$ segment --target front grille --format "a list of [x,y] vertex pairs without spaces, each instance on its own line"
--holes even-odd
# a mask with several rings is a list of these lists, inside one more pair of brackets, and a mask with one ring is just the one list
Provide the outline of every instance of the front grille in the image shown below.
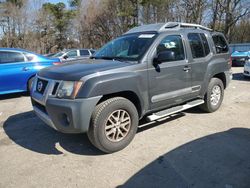
[[36,91],[42,94],[43,94],[48,84],[48,82],[49,81],[38,78],[37,81],[36,87]]

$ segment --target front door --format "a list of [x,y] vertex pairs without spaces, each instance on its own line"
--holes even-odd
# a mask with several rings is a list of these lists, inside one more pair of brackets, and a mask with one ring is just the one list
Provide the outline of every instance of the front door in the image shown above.
[[156,46],[153,53],[153,57],[158,57],[160,53],[164,53],[171,54],[171,58],[164,61],[160,63],[153,63],[157,60],[152,58],[152,60],[149,64],[148,74],[149,78],[149,102],[151,105],[151,110],[155,110],[177,104],[179,104],[188,99],[192,91],[191,86],[191,67],[186,58],[185,53],[184,42],[182,35],[167,35],[162,38]]

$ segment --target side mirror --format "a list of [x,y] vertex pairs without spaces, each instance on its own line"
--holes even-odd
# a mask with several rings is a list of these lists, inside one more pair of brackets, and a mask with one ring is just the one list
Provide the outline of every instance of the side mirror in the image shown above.
[[69,56],[65,55],[64,54],[63,59],[67,60],[65,59],[68,59],[68,57]]
[[159,64],[163,62],[165,62],[174,61],[175,59],[175,52],[171,51],[164,51],[160,52],[154,60],[154,63],[158,63]]

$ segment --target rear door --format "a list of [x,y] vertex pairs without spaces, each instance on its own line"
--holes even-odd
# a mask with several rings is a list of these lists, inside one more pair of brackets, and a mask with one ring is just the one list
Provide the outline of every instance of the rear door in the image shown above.
[[190,60],[192,77],[192,96],[195,97],[199,96],[200,93],[202,88],[202,84],[204,83],[204,80],[208,64],[211,60],[213,56],[207,38],[208,36],[204,33],[193,32],[191,33],[187,33],[187,38],[189,42],[189,48],[187,48],[191,51],[189,52],[190,56]]
[[26,65],[25,57],[22,53],[9,51],[0,51],[0,93],[7,93],[12,92],[25,91],[26,89],[26,84],[24,79],[24,75],[26,75],[29,70],[29,69]]

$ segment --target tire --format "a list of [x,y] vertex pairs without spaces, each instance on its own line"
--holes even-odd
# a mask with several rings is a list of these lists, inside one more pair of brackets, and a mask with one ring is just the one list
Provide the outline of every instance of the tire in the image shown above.
[[[223,83],[220,79],[216,78],[212,78],[209,83],[208,87],[207,92],[204,97],[205,103],[200,106],[200,108],[206,112],[211,113],[217,111],[220,107],[223,100],[224,94],[224,87]],[[218,90],[220,90],[220,97],[217,97],[219,96],[213,93],[217,93],[218,95]],[[216,97],[214,97],[212,99],[212,95]]]
[[34,77],[31,77],[28,81],[27,88],[27,92],[30,93],[32,85],[32,83],[34,79]]
[[138,117],[138,113],[136,108],[132,102],[124,98],[120,97],[116,97],[114,98],[108,99],[104,101],[97,105],[92,115],[91,120],[89,131],[87,133],[89,139],[92,144],[100,150],[106,153],[111,153],[116,152],[124,148],[129,145],[129,144],[133,139],[137,131],[139,119]]

